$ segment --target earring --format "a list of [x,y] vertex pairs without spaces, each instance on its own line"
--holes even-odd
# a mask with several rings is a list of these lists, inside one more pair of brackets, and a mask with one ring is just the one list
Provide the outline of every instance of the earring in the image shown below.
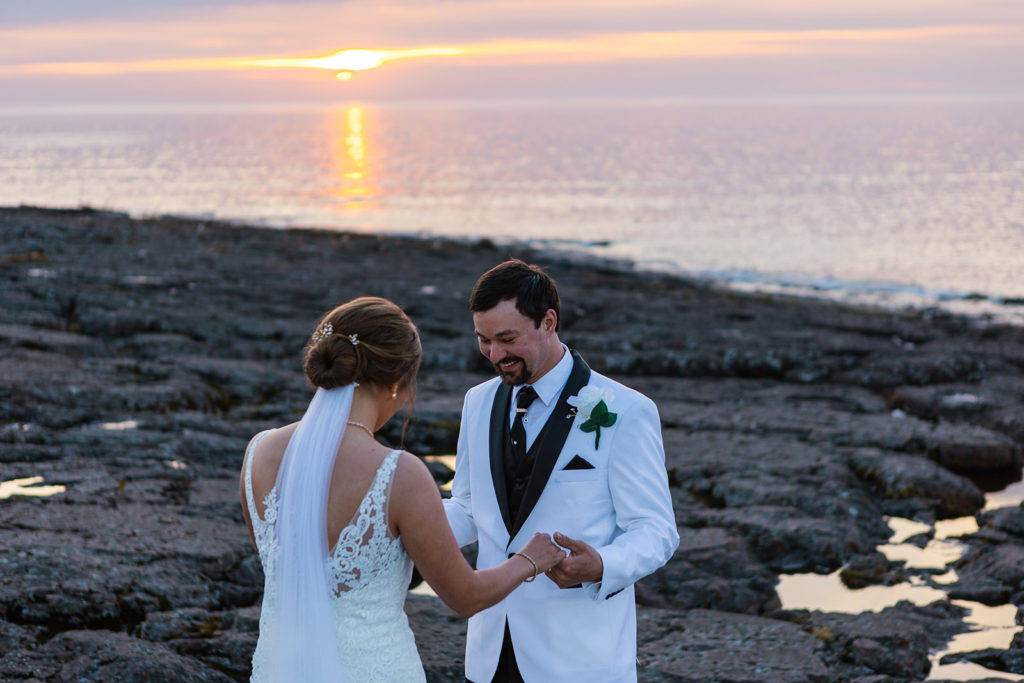
[[396,399],[397,397],[397,388],[393,388],[391,393],[391,397],[392,399]]

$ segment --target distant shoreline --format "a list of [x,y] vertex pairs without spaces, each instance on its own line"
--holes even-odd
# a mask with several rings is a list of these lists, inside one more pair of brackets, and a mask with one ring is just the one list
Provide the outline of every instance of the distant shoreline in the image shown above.
[[965,317],[983,324],[1004,324],[1024,328],[1024,297],[999,297],[977,292],[956,292],[949,290],[936,290],[898,283],[860,282],[749,272],[694,273],[669,263],[634,260],[601,254],[599,249],[609,244],[563,239],[513,239],[439,234],[428,231],[371,231],[342,227],[336,228],[311,225],[284,225],[249,220],[212,216],[205,213],[136,214],[129,211],[88,206],[70,207],[21,205],[0,207],[0,211],[31,210],[118,216],[133,220],[199,221],[246,229],[333,235],[337,234],[424,241],[445,240],[454,244],[494,246],[500,248],[546,253],[568,262],[599,264],[603,267],[641,275],[668,275],[688,281],[699,287],[757,297],[778,297],[829,303],[858,310],[894,314],[952,315]]

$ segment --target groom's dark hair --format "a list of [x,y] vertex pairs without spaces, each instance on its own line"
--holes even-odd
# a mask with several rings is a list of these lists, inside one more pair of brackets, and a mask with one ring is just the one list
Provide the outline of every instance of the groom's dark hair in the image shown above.
[[538,266],[528,264],[518,259],[512,259],[499,264],[482,275],[475,285],[470,297],[470,307],[472,312],[481,312],[490,310],[504,300],[515,300],[517,310],[525,316],[533,320],[535,327],[539,327],[546,313],[550,309],[556,312],[556,331],[559,331],[561,319],[559,299],[556,282]]

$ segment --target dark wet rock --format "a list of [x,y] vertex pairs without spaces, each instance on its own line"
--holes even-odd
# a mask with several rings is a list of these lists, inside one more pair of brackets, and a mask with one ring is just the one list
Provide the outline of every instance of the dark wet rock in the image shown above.
[[980,525],[1024,539],[1024,507],[1017,506],[984,511],[978,514],[978,520]]
[[193,356],[177,356],[174,360],[178,367],[195,374],[208,386],[208,401],[218,409],[229,409],[239,402],[258,403],[270,401],[287,389],[302,391],[307,387],[301,377],[297,377],[294,370],[283,370],[258,360],[242,360]]
[[904,579],[903,574],[898,568],[898,563],[890,562],[881,552],[872,552],[853,557],[840,571],[840,579],[847,588],[858,589],[871,585],[877,585],[881,584],[890,585]]
[[229,612],[215,612],[194,608],[187,608],[152,614],[137,629],[138,636],[146,640],[164,643],[176,653],[193,657],[212,667],[229,675],[236,680],[247,680],[251,674],[251,656],[256,644],[259,627],[259,608],[245,608]]
[[[671,482],[708,508],[729,510],[721,525],[715,521],[716,515],[703,509],[694,509],[677,498],[677,520],[685,526],[726,526],[745,538],[754,548],[766,548],[764,541],[757,529],[762,511],[772,509],[771,518],[830,520],[836,528],[820,539],[823,545],[820,554],[830,564],[845,558],[869,542],[883,542],[891,532],[881,519],[881,511],[862,482],[852,472],[841,454],[775,434],[763,436],[717,430],[688,432],[676,429],[665,429],[664,435]],[[851,542],[850,549],[830,553],[824,546],[836,546],[834,535],[846,533]]]
[[240,462],[239,454],[244,451],[247,440],[236,437],[230,437],[187,429],[183,429],[180,435],[180,439],[174,452],[176,457],[187,462],[195,462],[215,464],[229,466]]
[[849,462],[854,472],[878,491],[881,498],[886,501],[903,501],[914,499],[920,501],[922,509],[933,509],[942,517],[958,517],[972,514],[984,505],[984,494],[971,481],[948,470],[923,457],[907,455],[888,454],[876,449],[860,449],[850,455]]
[[8,325],[0,324],[0,341],[4,341],[14,347],[34,350],[66,353],[70,350],[81,353],[94,347],[94,341],[91,337],[80,334],[42,329],[36,327],[24,325]]
[[776,620],[752,616],[698,609],[681,613],[664,610],[646,609],[638,615],[638,627],[641,633],[638,642],[638,659],[646,680],[746,682],[750,681],[805,682],[824,682],[832,679],[821,658],[822,643],[796,625]]
[[69,631],[61,634],[35,649],[10,652],[0,660],[0,678],[7,680],[31,679],[59,683],[107,683],[114,681],[129,683],[146,683],[157,680],[187,683],[230,683],[235,679],[190,657],[179,655],[162,645],[134,638],[122,633],[95,630],[85,631]]
[[951,384],[919,387],[898,387],[891,392],[890,400],[894,407],[929,420],[939,420],[968,421],[991,409],[991,403],[982,395],[976,394],[977,388],[972,384]]
[[928,448],[928,455],[947,468],[963,472],[995,470],[1020,467],[1022,462],[1021,449],[1010,438],[980,427],[962,427],[943,426],[938,429],[934,440]]
[[686,526],[713,526],[726,528],[747,541],[757,558],[776,573],[810,572],[826,573],[842,566],[849,557],[866,551],[873,547],[868,537],[853,522],[813,517],[793,508],[758,506],[736,509],[707,510],[693,513],[686,518]]
[[908,649],[891,649],[874,638],[860,637],[852,640],[848,649],[854,662],[864,665],[873,670],[889,675],[904,677],[917,678],[923,676],[930,666],[926,658],[922,658],[918,653]]
[[[201,607],[207,609],[239,604],[250,604],[258,598],[262,586],[236,582],[249,577],[235,569],[253,552],[247,538],[236,535],[233,503],[231,516],[225,517],[218,508],[205,505],[213,480],[205,480],[193,494],[193,507],[203,513],[190,515],[126,500],[111,506],[92,498],[93,505],[76,504],[76,515],[68,515],[67,504],[54,499],[36,500],[34,505],[0,506],[0,523],[6,528],[4,570],[0,583],[0,609],[8,621],[45,627],[50,633],[73,628],[130,628],[150,611],[181,607]],[[115,497],[146,499],[145,483],[108,481],[105,485]],[[214,488],[217,501],[230,501],[237,490],[234,480],[224,480]],[[129,493],[138,485],[139,494]]]
[[[942,665],[958,662],[970,662],[997,671],[1001,671],[1016,674],[1024,674],[1024,648],[1012,647],[1006,650],[1000,650],[992,648],[964,653],[957,653],[944,656],[941,660]],[[993,679],[997,681],[1006,679]]]
[[229,612],[212,612],[198,608],[185,608],[164,612],[159,612],[148,616],[138,629],[138,635],[147,640],[167,642],[187,638],[208,638],[230,630],[246,633],[258,633],[259,608],[253,607]]
[[34,648],[45,634],[42,628],[23,625],[16,625],[0,619],[0,659],[9,652],[16,652],[22,650]]
[[[889,398],[893,405],[928,420],[977,424],[1005,434],[1019,444],[1024,441],[1024,398],[1017,389],[1013,380],[1000,374],[989,374],[979,383],[938,385],[921,387],[900,387],[893,390]],[[1007,350],[1001,354],[1005,358],[1013,356],[1014,352]]]
[[1017,604],[1024,604],[1024,595],[1020,594],[1024,586],[1024,543],[1008,543],[993,545],[971,542],[967,554],[953,565],[959,579],[949,587],[950,598],[971,600],[990,605],[1004,604],[1012,600]]
[[875,675],[891,676],[899,680],[923,680],[930,669],[929,651],[943,645],[954,635],[967,629],[959,620],[964,611],[945,602],[927,607],[916,607],[907,603],[901,603],[877,613],[847,614],[812,612],[803,621],[805,627],[825,643],[821,656],[836,680],[846,680]]
[[438,598],[418,595],[409,595],[406,601],[405,609],[416,638],[417,647],[429,682],[454,681],[464,681],[464,646],[466,634],[467,622],[442,603]]
[[873,447],[886,450],[925,455],[947,468],[964,472],[993,470],[1020,466],[1020,449],[1011,439],[988,429],[969,425],[931,424],[907,417],[879,416],[867,416],[848,428],[823,430],[818,433],[844,445]]
[[450,482],[454,476],[454,471],[442,462],[438,461],[427,461],[426,465],[432,476],[439,486]]
[[777,577],[752,554],[745,542],[721,528],[680,528],[680,544],[671,562],[661,571],[638,583],[638,601],[642,604],[680,609],[710,608],[748,614],[763,614],[780,607],[774,588]]
[[720,527],[745,540],[757,558],[775,571],[831,571],[838,568],[851,556],[867,550],[888,537],[889,530],[881,520],[881,512],[840,455],[775,435],[764,437],[718,431],[685,433],[674,429],[664,431],[670,469],[670,480],[703,505],[699,507],[676,504],[677,519],[682,527]]
[[[882,450],[925,455],[947,468],[968,472],[995,470],[1021,466],[1021,449],[1010,437],[987,428],[963,424],[932,423],[897,413],[878,411],[879,406],[866,401],[843,401],[832,393],[819,390],[812,392],[789,386],[772,386],[761,383],[741,388],[730,382],[710,383],[706,381],[692,384],[693,394],[681,394],[689,399],[685,402],[671,402],[661,407],[663,418],[670,427],[701,431],[721,431],[765,437],[777,436],[812,444],[820,444],[826,452],[837,446],[870,447]],[[685,384],[678,389],[691,389]]]
[[847,382],[874,389],[881,389],[902,385],[924,385],[962,381],[977,380],[983,376],[985,369],[984,363],[980,359],[942,354],[932,354],[926,351],[908,350],[904,358],[873,358],[855,369],[842,373],[834,378],[839,381]]

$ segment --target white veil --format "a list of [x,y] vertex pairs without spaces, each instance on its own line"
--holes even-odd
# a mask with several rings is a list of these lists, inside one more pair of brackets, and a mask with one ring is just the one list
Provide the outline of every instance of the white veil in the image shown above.
[[276,600],[274,605],[273,636],[268,639],[271,682],[302,681],[306,683],[336,683],[344,679],[331,603],[334,589],[328,577],[328,548],[326,516],[329,489],[336,456],[349,414],[355,385],[330,390],[318,389],[286,448],[277,478],[279,509],[277,523],[278,553],[273,590]]

